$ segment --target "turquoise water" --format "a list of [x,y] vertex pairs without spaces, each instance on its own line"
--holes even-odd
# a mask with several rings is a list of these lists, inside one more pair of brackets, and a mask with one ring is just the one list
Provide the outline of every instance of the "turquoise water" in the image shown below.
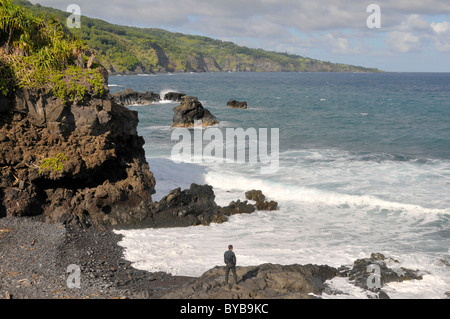
[[[449,256],[450,236],[450,74],[403,74],[395,73],[373,74],[285,73],[206,73],[146,76],[119,76],[109,78],[112,93],[127,87],[140,91],[176,91],[196,96],[221,122],[217,127],[223,131],[230,128],[279,128],[279,168],[274,174],[261,174],[259,164],[251,163],[238,164],[178,163],[171,160],[171,150],[176,142],[171,140],[173,109],[177,104],[168,102],[144,106],[129,106],[139,112],[139,131],[146,141],[146,155],[157,180],[156,201],[175,187],[187,188],[192,182],[211,184],[214,188],[217,202],[223,206],[236,199],[243,199],[244,191],[261,188],[268,198],[279,202],[280,210],[274,213],[260,212],[251,215],[233,217],[228,223],[207,227],[170,230],[145,230],[126,233],[123,244],[127,249],[127,256],[143,269],[168,271],[175,274],[198,275],[221,262],[220,255],[231,240],[234,244],[241,264],[253,265],[268,262],[285,264],[296,263],[314,263],[341,266],[376,251],[403,261],[402,266],[427,271],[423,281],[389,286],[388,293],[395,297],[445,298],[445,291],[450,291]],[[225,104],[230,98],[248,101],[249,110],[228,109]],[[355,297],[360,295],[340,282],[335,284]],[[198,267],[198,259],[204,267]]]

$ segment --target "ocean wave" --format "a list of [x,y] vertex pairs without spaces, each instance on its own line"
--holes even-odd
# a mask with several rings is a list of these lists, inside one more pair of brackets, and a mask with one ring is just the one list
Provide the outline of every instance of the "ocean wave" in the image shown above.
[[437,165],[442,163],[450,165],[450,160],[421,157],[416,157],[408,155],[380,152],[361,152],[359,153],[346,151],[338,149],[305,149],[303,150],[288,150],[280,153],[280,157],[288,159],[292,158],[308,160],[313,162],[317,161],[318,162],[348,161],[373,162],[379,163],[386,162],[407,162],[411,163]]
[[372,214],[377,213],[395,214],[396,213],[419,214],[431,214],[436,216],[441,215],[450,214],[450,208],[441,209],[437,208],[429,208],[414,204],[397,202],[381,199],[372,195],[361,195],[347,194],[301,186],[277,182],[261,178],[249,177],[229,172],[209,171],[205,177],[205,181],[216,188],[227,190],[239,190],[243,192],[253,189],[259,189],[271,199],[283,202],[295,202],[300,205],[303,204],[321,204],[337,208],[355,208]]

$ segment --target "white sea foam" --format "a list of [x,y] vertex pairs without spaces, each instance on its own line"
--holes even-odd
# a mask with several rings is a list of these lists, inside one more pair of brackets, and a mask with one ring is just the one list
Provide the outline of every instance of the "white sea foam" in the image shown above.
[[177,163],[165,158],[149,158],[148,161],[157,183],[156,184],[156,193],[152,198],[157,201],[168,194],[172,190],[179,187],[183,189],[188,189],[192,183],[200,184],[201,185],[205,184],[204,173],[205,175],[205,168],[201,166],[183,162]]
[[155,103],[160,104],[171,104],[178,103],[170,100],[161,100]]
[[[171,229],[123,230],[125,255],[136,268],[182,275],[198,276],[215,265],[222,265],[223,254],[228,244],[234,244],[240,266],[261,264],[267,262],[279,264],[327,264],[331,266],[352,265],[355,260],[377,252],[399,260],[402,267],[423,271],[423,280],[389,284],[383,288],[391,298],[445,298],[445,292],[450,291],[450,274],[448,266],[450,259],[450,195],[449,191],[450,165],[446,151],[440,152],[439,145],[445,148],[449,141],[445,138],[446,126],[425,109],[444,111],[446,100],[430,96],[425,103],[408,90],[379,89],[385,84],[377,75],[377,84],[369,90],[347,90],[340,77],[325,86],[308,86],[309,81],[326,75],[307,74],[289,75],[299,79],[259,90],[250,79],[256,75],[241,74],[233,80],[233,88],[219,75],[209,75],[192,77],[180,85],[178,77],[160,76],[156,90],[176,91],[183,87],[189,92],[198,92],[204,106],[216,114],[221,122],[218,128],[246,126],[250,123],[267,126],[280,127],[280,168],[276,175],[262,176],[258,164],[211,164],[175,163],[169,160],[173,143],[170,139],[170,117],[163,113],[164,106],[155,106],[155,112],[147,113],[148,108],[139,108],[141,125],[154,124],[160,125],[140,129],[147,143],[145,149],[150,167],[156,178],[156,194],[152,197],[157,201],[175,187],[188,188],[193,183],[213,185],[218,205],[224,206],[237,199],[245,200],[245,190],[261,189],[268,198],[279,202],[280,210],[233,216],[225,224]],[[233,93],[253,101],[245,118],[224,108],[223,86],[240,92]],[[328,284],[348,294],[324,295],[323,298],[367,298],[367,293],[344,278],[335,278]],[[421,132],[415,131],[408,124],[412,120],[421,121]],[[408,115],[406,121],[390,121],[402,112]],[[407,109],[402,103],[405,97],[409,101]],[[148,80],[139,77],[140,87]],[[406,154],[423,157],[411,159]],[[366,152],[362,154],[338,149]],[[391,102],[386,96],[396,96]]]
[[[256,212],[250,215],[234,215],[225,224],[171,229],[154,229],[121,231],[125,236],[121,244],[125,249],[125,258],[133,262],[134,267],[151,271],[165,271],[176,275],[199,276],[210,268],[222,264],[223,254],[228,244],[234,244],[240,266],[256,265],[269,262],[279,264],[325,264],[335,267],[352,264],[355,259],[368,257],[375,251],[400,260],[405,268],[422,270],[426,274],[423,280],[403,283],[392,283],[386,286],[385,290],[391,298],[445,298],[444,292],[450,291],[450,275],[445,265],[438,260],[448,255],[448,221],[450,213],[447,198],[439,195],[447,182],[449,163],[444,161],[430,161],[423,163],[383,160],[378,162],[356,157],[344,152],[329,150],[286,151],[280,155],[282,167],[276,177],[259,176],[257,165],[201,165],[189,163],[176,163],[166,158],[149,158],[148,160],[157,182],[154,199],[159,200],[175,187],[188,188],[193,183],[213,185],[218,205],[224,206],[237,199],[245,200],[245,191],[258,188],[271,200],[279,201],[280,210],[273,212]],[[367,298],[367,293],[356,287],[345,279],[335,278],[328,285],[343,291],[348,295],[324,295],[323,298]],[[425,197],[412,200],[412,193],[421,190]]]
[[173,101],[165,100],[164,99],[165,95],[171,92],[179,92],[175,89],[167,88],[161,90],[159,95],[160,95],[161,102],[169,101],[167,102],[172,103],[173,103]]

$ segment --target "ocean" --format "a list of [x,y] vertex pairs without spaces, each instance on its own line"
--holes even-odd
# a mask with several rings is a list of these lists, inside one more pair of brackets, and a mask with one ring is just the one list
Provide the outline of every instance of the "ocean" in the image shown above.
[[[212,185],[219,205],[225,206],[235,199],[245,200],[245,191],[261,189],[268,199],[278,201],[280,209],[274,212],[259,211],[249,215],[235,215],[224,224],[183,228],[131,230],[120,231],[124,236],[121,244],[125,249],[125,258],[132,262],[135,268],[151,271],[164,271],[174,275],[199,276],[209,269],[223,264],[223,252],[233,243],[239,266],[259,265],[263,263],[286,264],[325,264],[335,267],[352,264],[356,259],[369,257],[371,253],[381,253],[401,262],[391,266],[421,270],[424,280],[388,284],[384,289],[391,298],[445,298],[450,286],[450,73],[188,73],[132,76],[111,76],[109,80],[111,93],[128,88],[144,92],[148,90],[159,93],[174,91],[196,96],[221,122],[214,127],[224,131],[229,128],[279,129],[279,168],[270,174],[261,173],[262,162],[220,163],[175,161],[171,154],[177,141],[172,140],[173,107],[179,104],[168,101],[145,106],[128,106],[139,113],[139,134],[144,136],[146,156],[157,182],[154,200],[159,200],[174,188],[188,189],[191,183]],[[344,291],[345,295],[323,295],[322,298],[367,298],[363,291],[342,277],[328,282],[331,287]],[[233,109],[225,107],[229,99],[248,101],[248,109]]]

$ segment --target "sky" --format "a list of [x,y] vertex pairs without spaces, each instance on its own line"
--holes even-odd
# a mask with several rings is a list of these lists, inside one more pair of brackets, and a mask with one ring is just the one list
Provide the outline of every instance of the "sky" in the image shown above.
[[151,28],[159,28],[175,32],[206,36],[225,41],[231,41],[239,45],[273,51],[289,53],[326,61],[372,67],[391,72],[450,72],[450,0],[370,0],[366,1],[352,0],[307,1],[303,0],[138,0],[131,1],[117,0],[32,0],[32,2],[66,11],[69,4],[76,4],[80,7],[82,15],[102,19],[114,24]]

